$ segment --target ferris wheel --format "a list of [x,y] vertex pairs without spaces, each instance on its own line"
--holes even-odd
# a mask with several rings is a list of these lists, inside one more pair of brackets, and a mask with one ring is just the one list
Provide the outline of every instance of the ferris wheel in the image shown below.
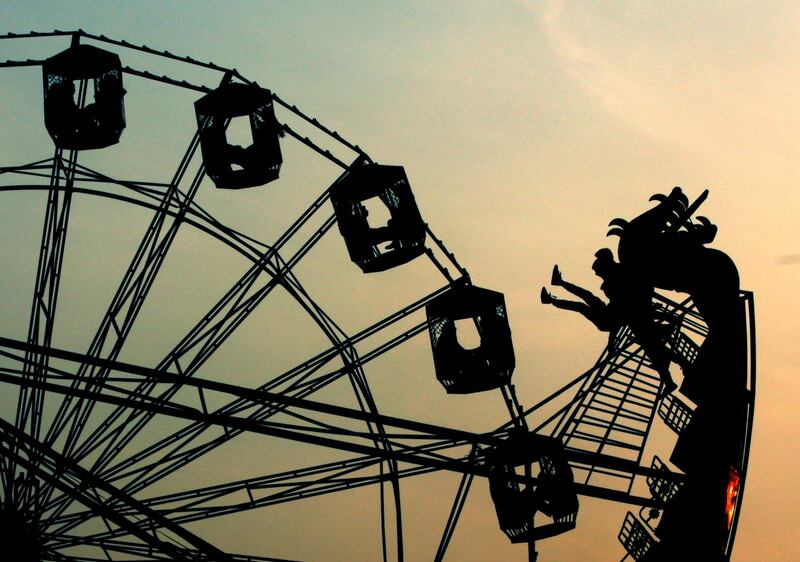
[[[636,506],[621,523],[619,541],[634,560],[671,560],[694,540],[708,560],[730,558],[746,478],[755,389],[755,339],[752,294],[737,289],[723,343],[706,317],[705,301],[661,291],[654,296],[661,342],[684,379],[680,394],[665,395],[655,364],[629,325],[614,330],[595,365],[529,409],[521,405],[511,380],[516,361],[503,293],[473,285],[470,275],[427,224],[403,167],[377,163],[359,146],[236,70],[79,30],[0,35],[43,55],[0,62],[21,90],[42,83],[42,97],[30,90],[44,124],[38,134],[51,151],[0,167],[6,272],[1,290],[16,297],[6,304],[0,324],[0,531],[19,561],[176,560],[261,561],[289,559],[220,546],[215,521],[238,521],[248,513],[377,488],[378,508],[340,516],[367,520],[379,539],[363,559],[411,559],[401,485],[430,473],[456,473],[461,483],[440,524],[441,538],[422,558],[444,560],[476,477],[487,484],[499,524],[486,533],[503,533],[536,560],[536,543],[576,528],[580,495]],[[370,371],[377,365],[394,367],[427,394],[438,388],[443,410],[456,395],[501,396],[503,423],[469,430],[416,417],[392,415],[391,392],[380,389]],[[183,111],[186,140],[161,124]],[[710,351],[733,342],[735,349],[723,366]],[[136,103],[153,111],[147,127],[138,127]],[[676,434],[673,440],[652,438],[658,424]],[[288,187],[271,199],[266,192],[284,182]],[[166,172],[158,164],[171,156],[175,166]],[[242,362],[243,351],[253,352],[255,364]],[[352,262],[346,278],[337,260]],[[477,339],[470,345],[463,336],[472,329]],[[238,527],[240,536],[261,533]],[[27,272],[34,286],[19,283]]]

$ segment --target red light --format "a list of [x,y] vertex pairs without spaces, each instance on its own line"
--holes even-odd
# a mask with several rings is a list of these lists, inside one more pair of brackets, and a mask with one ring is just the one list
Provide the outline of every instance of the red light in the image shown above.
[[726,502],[727,526],[729,531],[730,531],[737,502],[739,490],[740,478],[739,470],[731,466],[728,483],[726,489]]

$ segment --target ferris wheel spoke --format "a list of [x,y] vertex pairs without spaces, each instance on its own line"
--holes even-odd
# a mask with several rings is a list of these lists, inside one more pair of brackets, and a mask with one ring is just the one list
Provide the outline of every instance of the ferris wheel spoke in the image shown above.
[[[225,561],[229,560],[226,555],[205,541],[166,519],[157,512],[98,478],[72,461],[22,432],[6,421],[0,419],[0,446],[5,454],[10,456],[31,474],[57,488],[90,508],[104,519],[125,530],[127,535],[133,536],[156,550],[181,558],[180,549],[149,532],[142,526],[142,521],[152,521],[189,545],[208,556]],[[136,518],[123,515],[108,507],[111,500],[131,507],[136,514]]]
[[[202,508],[201,504],[204,498],[217,499],[222,495],[234,493],[244,488],[255,490],[260,488],[293,487],[260,499],[251,498],[251,503],[220,509],[203,510],[203,518],[215,515],[223,515],[229,512],[269,505],[375,483],[382,483],[393,476],[381,474],[381,478],[367,476],[329,482],[330,478],[322,477],[316,480],[307,480],[310,475],[331,471],[334,477],[339,476],[382,461],[380,456],[353,459],[349,462],[310,467],[302,470],[208,488],[196,491],[190,491],[161,499],[146,500],[144,504],[155,508],[161,504],[174,502],[183,499],[192,504],[189,511],[196,515]],[[463,442],[447,440],[442,442],[402,448],[406,453],[429,452],[457,448],[463,446]],[[83,522],[89,515],[84,512],[63,517],[56,521],[52,521],[50,526],[60,523],[63,527],[54,532],[63,534],[76,524]],[[397,473],[402,477],[429,472],[430,468],[414,467]],[[199,517],[187,515],[176,522],[184,523]],[[449,457],[440,455],[430,455],[446,462]],[[352,435],[345,431],[338,431],[343,436]],[[45,515],[49,510],[50,506],[44,508]],[[172,515],[174,508],[165,515]],[[45,516],[45,521],[51,521],[50,517]],[[272,427],[281,427],[279,423]]]
[[[260,490],[269,490],[291,486],[299,482],[308,482],[321,474],[324,479],[326,474],[336,472],[342,474],[359,470],[379,462],[378,458],[367,456],[360,456],[352,459],[257,477],[190,490],[183,491],[143,500],[144,505],[160,510],[168,516],[173,516],[181,510],[189,511],[202,506],[206,503],[228,497],[244,496],[252,503],[256,501],[254,493]],[[83,513],[71,513],[47,520],[49,527],[55,533],[62,533],[67,531],[84,517]]]
[[[339,355],[341,349],[349,349],[366,341],[371,337],[387,329],[423,308],[430,302],[449,290],[452,286],[446,285],[388,316],[378,321],[352,336],[344,339],[327,350],[285,372],[259,388],[266,390],[277,390],[282,387],[284,392],[294,389],[303,389],[307,387],[328,385],[329,379],[337,379],[347,372],[348,366],[333,371],[314,379],[308,380],[311,376]],[[371,359],[386,352],[421,332],[423,328],[428,326],[426,321],[407,330],[375,348],[359,359],[360,363],[365,363]],[[231,403],[224,408],[233,409],[237,408],[239,404]]]
[[415,336],[428,331],[428,321],[424,321],[399,334],[375,348],[358,357],[344,367],[327,372],[321,375],[314,376],[314,371],[304,373],[295,380],[291,385],[286,388],[285,392],[300,396],[306,396],[349,374],[353,369],[362,367],[367,363],[406,342]]
[[[63,149],[57,147],[51,164],[47,204],[39,254],[33,300],[29,320],[27,340],[29,344],[49,347],[52,338],[60,284],[78,155],[79,150],[70,150],[65,164],[63,157]],[[23,431],[29,431],[35,439],[39,438],[45,397],[37,390],[21,386],[19,394],[15,425]],[[27,353],[24,364],[24,377],[37,379],[46,370],[49,356]],[[81,79],[77,94],[77,107],[83,107],[86,101],[88,84],[86,79]],[[12,481],[15,470],[12,463]],[[62,178],[65,185],[61,189]]]
[[[74,547],[84,548],[93,547],[99,551],[96,556],[76,555],[66,555],[53,548],[48,549],[42,562],[52,560],[56,562],[108,562],[113,554],[122,555],[124,560],[134,560],[138,562],[173,562],[177,560],[196,561],[200,562],[209,560],[206,553],[198,550],[184,547],[179,550],[181,558],[175,559],[173,553],[163,553],[155,552],[151,546],[125,540],[108,538],[104,535],[91,536],[75,535],[62,536],[56,537],[59,548],[66,549]],[[225,561],[236,562],[297,562],[299,561],[282,558],[226,553]]]
[[[188,505],[172,507],[160,510],[173,523],[182,525],[215,517],[219,517],[261,508],[271,507],[290,502],[336,493],[340,493],[367,486],[377,485],[395,478],[407,478],[429,473],[436,470],[430,467],[408,466],[394,474],[378,473],[360,476],[349,476],[343,471],[331,474],[320,473],[317,479],[310,481],[273,483],[270,488],[285,488],[280,491],[264,494],[263,489],[251,488],[241,493],[239,498],[230,498],[232,503],[220,504],[224,497],[215,497],[208,500],[209,505],[204,505],[202,499]],[[102,533],[97,538],[107,539],[118,535],[119,531]],[[381,460],[372,460],[371,465],[379,464]]]
[[[165,191],[172,187],[169,183],[114,178],[75,162],[74,181],[71,189],[73,193],[79,193],[109,198],[124,202],[133,203],[158,212],[164,197]],[[182,220],[222,241],[249,259],[256,261],[267,245],[228,226],[223,224],[196,202],[192,200]],[[18,166],[0,168],[0,176],[5,173],[18,175],[51,178],[53,158],[43,160]],[[178,197],[172,199],[170,207],[162,210],[174,218],[182,212],[181,201],[188,200],[187,196],[178,189]],[[46,186],[34,184],[6,184],[0,185],[0,190],[7,191],[27,190],[32,191],[50,189]],[[112,187],[124,188],[125,192],[119,193],[108,189]],[[91,189],[98,184],[102,184],[103,190]],[[63,184],[60,189],[65,190]]]
[[[288,275],[284,286],[318,323],[334,345],[341,344],[342,338],[346,339],[346,335],[326,313],[313,301],[293,275]],[[378,409],[370,390],[367,379],[363,372],[362,363],[354,346],[348,346],[342,349],[342,358],[346,366],[352,365],[348,373],[359,407],[366,412],[378,413]],[[388,480],[392,488],[394,501],[397,538],[398,560],[403,561],[402,511],[397,462],[393,459],[388,459],[389,476]],[[367,426],[376,446],[391,451],[392,445],[386,434],[385,429],[381,423],[374,424],[368,422]],[[383,500],[383,489],[381,486],[381,518],[384,559],[386,558],[385,507]]]
[[[186,449],[211,426],[204,423],[196,423],[183,428],[140,452],[132,455],[103,473],[107,478],[114,479],[124,477],[129,478],[139,486],[144,487],[165,476],[191,460],[196,459],[239,434],[238,430],[232,429],[203,443],[193,445],[191,449]],[[425,306],[428,302],[450,288],[446,286],[378,322],[352,337],[264,384],[257,390],[268,391],[277,391],[287,395],[305,397],[348,374],[352,368],[347,366],[309,380],[312,375],[335,357],[343,346],[351,347],[386,328]],[[258,407],[254,411],[251,403],[245,400],[235,400],[217,410],[218,413],[239,414],[247,413],[251,419],[265,419],[280,412],[282,408],[271,406]],[[425,330],[428,322],[424,322],[402,333],[368,353],[358,361],[362,364],[377,357]],[[157,455],[158,459],[148,460]],[[156,474],[148,474],[155,470]]]
[[469,492],[474,476],[475,475],[464,473],[461,478],[449,516],[433,562],[442,562],[446,553],[448,547],[454,533]]
[[[116,466],[111,478],[130,480],[135,490],[143,489],[192,461],[206,454],[240,434],[242,430],[232,428],[227,430],[221,435],[209,439],[201,443],[195,443],[199,436],[213,426],[203,422],[199,422],[189,426],[165,439],[150,448],[137,458],[131,458],[126,466]],[[285,407],[273,407],[269,408],[258,408],[249,415],[250,419],[266,419],[273,415],[285,411]],[[237,401],[238,408],[228,411],[229,414],[246,413],[253,410],[253,405],[243,401]],[[162,453],[158,458],[145,464],[146,460],[158,453]],[[302,397],[312,393],[308,391],[297,395]],[[224,407],[217,412],[225,412]],[[169,451],[163,452],[169,446]],[[344,370],[340,376],[345,375]]]
[[[194,421],[209,422],[230,431],[247,431],[289,438],[353,452],[374,452],[384,458],[393,460],[422,459],[436,467],[450,466],[452,460],[433,453],[422,454],[400,443],[393,443],[388,447],[376,447],[373,434],[343,429],[334,437],[321,436],[311,427],[292,427],[228,415],[208,414],[199,407],[193,408],[184,404],[170,403],[160,400],[143,401],[139,398],[132,399],[130,391],[111,386],[115,379],[109,377],[98,390],[79,389],[66,384],[69,375],[65,370],[52,380],[61,382],[36,383],[50,392],[78,396],[85,399],[149,411]],[[270,397],[267,402],[312,405],[312,411],[339,416],[343,419],[360,420],[376,424],[395,423],[399,421],[401,425],[414,431],[423,431],[422,440],[430,429],[434,431],[430,438],[441,438],[440,432],[463,439],[474,439],[474,435],[429,425],[409,422],[341,407],[324,405],[275,394],[243,389],[230,385],[194,379],[185,384],[210,392],[223,392],[250,402],[252,407],[261,407],[266,395]],[[109,368],[120,368],[125,371],[153,378],[166,385],[173,384],[179,376],[165,373],[93,359],[93,362]],[[51,349],[47,351],[60,358],[75,361],[85,361],[86,357],[70,352],[58,351]],[[13,382],[12,374],[0,374],[0,380]],[[25,348],[22,344],[11,344],[11,340],[4,340],[8,347]],[[341,423],[336,426],[344,429],[345,424]]]
[[[156,367],[160,370],[173,370],[185,376],[192,376],[249,315],[256,307],[281,281],[282,272],[275,267],[278,250],[288,242],[310,219],[327,200],[327,189],[259,259],[245,274]],[[124,409],[118,408],[110,414],[73,454],[80,460],[93,451],[105,440],[106,446],[95,466],[98,471],[109,463],[124,445],[130,441],[150,419],[147,415],[128,412],[128,419],[117,425],[117,421],[126,414]],[[284,272],[297,264],[330,228],[334,222],[331,217],[306,242],[285,267]],[[152,385],[144,381],[136,391],[145,396],[152,392]],[[253,288],[264,272],[268,278],[264,285],[255,290]],[[123,434],[124,428],[133,422],[133,427]],[[179,385],[169,392],[177,392]]]
[[[50,184],[37,268],[34,293],[29,322],[27,340],[29,344],[49,347],[52,340],[71,205],[75,166],[78,151],[70,151],[67,161],[63,162],[61,149],[56,149],[51,165]],[[29,388],[23,384],[19,390],[15,422],[16,427],[38,439],[41,427],[44,404],[44,395],[39,389]],[[28,352],[23,363],[23,380],[39,380],[47,368],[49,360],[48,355]],[[27,503],[28,498],[15,498],[16,463],[10,459],[6,466],[5,495],[8,501],[22,504]],[[61,187],[62,180],[64,184],[63,193]]]
[[[185,196],[179,201],[180,211],[171,223],[166,224],[170,215],[165,212],[179,196],[178,186],[183,180],[199,144],[199,136],[197,132],[191,142],[156,213],[153,218],[104,316],[87,352],[88,357],[105,357],[113,360],[118,356],[152,285],[181,226],[182,220],[205,174],[202,166],[198,169]],[[62,404],[45,440],[52,445],[69,424],[69,430],[62,450],[69,456],[92,410],[92,404],[79,401],[70,409],[70,400],[66,399]],[[106,373],[102,369],[96,370],[87,364],[79,367],[76,385],[88,380],[89,386],[95,381],[104,377]]]
[[[183,341],[178,351],[172,353],[156,367],[159,371],[171,368],[184,376],[189,376],[195,372],[203,361],[209,357],[218,342],[215,336],[236,325],[264,295],[264,287],[245,298],[252,288],[261,273],[258,269],[252,269],[234,288],[201,322]],[[83,458],[105,443],[105,449],[95,467],[100,469],[113,459],[111,455],[112,448],[126,441],[121,432],[132,423],[137,422],[127,433],[129,439],[134,437],[139,424],[143,422],[146,414],[122,407],[114,410],[74,453],[77,458]],[[143,381],[138,386],[134,394],[143,398],[148,397],[154,386],[151,381]],[[187,360],[185,368],[180,362],[185,356]],[[265,288],[271,288],[275,283],[268,283]],[[180,387],[176,385],[175,392]]]
[[[161,209],[165,189],[171,189],[171,183],[147,182],[139,180],[127,180],[114,178],[79,164],[78,169],[81,182],[98,183],[108,186],[117,186],[125,189],[128,195],[132,193],[140,198],[132,198],[127,196],[111,195],[108,191],[82,190],[93,195],[100,195],[138,204],[156,211],[160,210],[174,218],[181,216],[181,220],[203,231],[229,246],[253,261],[258,261],[265,250],[270,250],[269,246],[222,223],[198,204],[196,200],[190,198],[178,188],[178,196],[171,199],[169,208]],[[188,210],[181,202],[188,201]]]
[[[378,408],[374,401],[362,368],[363,364],[354,346],[348,346],[343,349],[343,360],[360,408],[366,412],[378,413]],[[286,287],[316,321],[334,344],[341,341],[337,337],[337,333],[345,334],[307,294],[297,280],[292,276],[287,282]],[[399,469],[395,459],[390,458],[386,461],[389,471],[387,480],[392,487],[394,501],[397,541],[397,560],[403,560],[402,506],[399,485]],[[367,423],[368,429],[373,438],[374,445],[391,452],[392,445],[382,424]],[[386,559],[385,507],[382,478],[380,495],[381,499],[381,518],[383,551],[384,559]],[[399,342],[405,341],[410,337],[410,331],[395,340]],[[427,322],[423,322],[414,335],[427,328]],[[386,346],[387,350],[394,346]],[[306,389],[306,393],[314,391]]]
[[[357,334],[351,341],[336,346],[304,365],[305,369],[296,369],[288,375],[303,374],[297,379],[300,383],[311,373],[325,364],[336,352],[336,350],[346,343],[351,346],[376,333],[421,308],[428,302],[449,288],[445,287],[418,301]],[[234,429],[222,437],[191,450],[187,454],[176,457],[172,453],[155,466],[164,464],[164,460],[174,460],[172,464],[164,467],[157,477],[162,477],[190,460],[207,452],[238,434]],[[405,341],[426,329],[427,323],[423,322],[369,352],[356,363],[358,367]],[[347,374],[350,370],[342,368],[319,377],[315,380],[305,381],[304,385],[295,387],[289,386],[288,391],[298,389],[297,396],[306,396],[339,378]],[[223,409],[236,413],[248,410],[248,406],[240,403],[238,409],[233,409],[229,406]],[[144,473],[140,472],[134,480],[144,486],[150,482],[144,478]],[[203,424],[195,424],[193,433],[196,435],[209,427]],[[272,408],[265,411],[260,417],[267,417],[283,410]],[[152,450],[159,451],[170,442],[165,441],[156,445]],[[281,377],[275,382],[282,383],[292,377]],[[155,465],[147,465],[146,470],[152,470]],[[277,385],[266,385],[262,388],[268,389]],[[185,446],[189,440],[184,440],[180,446]],[[190,432],[189,441],[194,436]],[[182,448],[178,446],[173,452]],[[62,509],[67,506],[62,503]],[[129,459],[134,461],[142,459]]]
[[[109,553],[117,550],[109,547],[102,547],[96,545],[101,552],[96,556],[76,555],[66,555],[50,548],[46,550],[42,553],[42,562],[108,562],[109,558]],[[139,544],[132,543],[129,547],[122,551],[126,554],[140,554],[137,558],[137,562],[160,562],[167,559],[163,558],[152,558],[152,552],[147,552],[148,548],[141,548]],[[141,558],[142,553],[149,554],[149,557]]]
[[40,160],[20,165],[3,167],[0,167],[0,176],[7,174],[15,174],[25,176],[39,177],[51,180],[53,176],[53,170],[56,159],[60,157],[60,153],[57,148],[55,157]]
[[[380,457],[358,457],[350,460],[309,467],[299,470],[264,476],[156,497],[144,500],[145,504],[180,524],[297,500],[303,498],[337,492],[378,483],[390,476],[375,474],[353,475],[381,463]],[[77,513],[63,516],[49,524],[53,532],[64,532],[90,513]],[[405,475],[409,476],[431,471],[428,467],[411,467]]]
[[113,178],[83,165],[78,165],[76,175],[80,183],[99,183],[109,186],[114,185],[125,189],[157,203],[160,208],[165,200],[165,195],[172,189],[176,189],[179,197],[173,197],[167,201],[168,207],[172,212],[172,217],[181,212],[181,201],[188,200],[187,196],[171,183],[158,182]]
[[[52,162],[47,204],[38,262],[35,286],[28,331],[28,343],[50,346],[52,336],[71,204],[71,188],[74,177],[74,164],[78,153],[72,150],[65,167],[61,149],[57,149]],[[37,436],[41,422],[40,393],[34,390],[29,393],[26,388],[21,387],[17,411],[17,427],[26,430],[30,429],[32,435]],[[29,354],[24,363],[25,378],[36,377],[39,371],[46,368],[48,358]],[[65,184],[63,196],[59,188],[63,177]]]
[[[150,465],[146,465],[137,470],[119,475],[119,479],[129,480],[134,484],[130,488],[133,493],[150,485],[197,458],[223,444],[242,431],[232,429],[226,432],[221,436],[210,440],[186,450],[177,447],[168,457],[159,459]],[[407,453],[425,452],[428,456],[446,462],[447,457],[435,453],[438,449],[463,446],[464,441],[448,441],[443,444],[438,444],[434,446],[413,446],[404,445],[400,448]],[[330,431],[326,433],[351,436],[356,435],[370,439],[374,443],[374,435],[361,432],[340,431]],[[274,423],[266,423],[265,427],[290,429],[288,426]],[[302,435],[303,433],[314,434],[320,432],[307,428],[295,435]],[[402,438],[409,439],[409,435],[401,435]],[[382,458],[376,457],[376,461]]]
[[[122,387],[110,387],[105,380],[94,389],[78,389],[65,382],[71,377],[62,375],[46,381],[33,381],[28,384],[59,394],[79,396],[110,404],[126,404],[178,419],[205,421],[224,429],[240,429],[277,437],[299,440],[361,454],[374,454],[403,461],[441,467],[439,460],[426,453],[424,459],[401,453],[395,453],[357,443],[317,436],[295,430],[282,429],[263,421],[203,410],[199,398],[192,404],[156,400],[138,401],[132,400],[130,391]],[[405,435],[410,431],[419,439],[428,439],[432,441],[451,440],[491,444],[495,442],[492,437],[461,430],[319,402],[258,390],[244,388],[228,383],[194,378],[186,380],[184,384],[199,391],[243,399],[255,407],[265,404],[285,405],[295,409],[311,412],[338,420],[333,426],[343,428],[348,423],[372,422],[395,428]],[[91,359],[91,362],[126,374],[124,381],[129,379],[129,375],[151,378],[166,386],[173,385],[180,376],[174,374],[109,360]],[[45,351],[54,357],[68,361],[83,361],[85,357],[72,352],[51,348]],[[32,348],[28,344],[0,337],[0,344],[13,349]],[[20,377],[6,370],[0,373],[0,381],[20,385]],[[41,346],[32,346],[36,350],[42,350]]]
[[[113,560],[112,555],[116,554],[128,557],[136,556],[137,562],[162,562],[170,559],[166,554],[155,552],[151,546],[137,542],[127,540],[115,539],[102,540],[91,536],[71,535],[57,535],[50,538],[54,544],[47,551],[44,559],[56,562],[106,562]],[[85,551],[90,548],[96,552],[95,554],[81,555],[72,553],[68,555],[59,551],[78,547]]]
[[[115,479],[120,478],[131,479],[138,486],[145,487],[214,449],[238,435],[239,431],[233,429],[199,444],[194,442],[211,426],[205,423],[199,422],[186,427],[154,444],[141,452],[133,455],[105,473],[107,478]],[[311,374],[326,364],[336,352],[335,347],[311,361],[260,387],[259,390],[270,391],[279,390],[283,395],[305,397],[341,378],[351,371],[349,367],[340,368],[311,380],[306,380]],[[247,400],[234,400],[216,412],[228,414],[247,414],[250,419],[266,419],[286,409],[278,406],[265,406],[254,408]],[[397,336],[363,357],[362,362],[369,361],[423,331],[427,326],[423,323]],[[372,333],[374,326],[350,340],[351,345]],[[389,320],[398,321],[398,314]],[[375,326],[384,325],[382,321]]]
[[[389,480],[395,476],[383,472],[366,474],[356,474],[384,462],[379,455],[365,455],[346,460],[306,467],[289,471],[174,493],[142,500],[145,505],[159,511],[176,523],[184,523],[274,505],[381,483]],[[91,514],[87,512],[79,512],[48,520],[48,526],[54,534],[64,534]],[[450,440],[408,448],[408,452],[427,452],[459,449],[466,443]],[[430,467],[411,465],[398,471],[397,477],[404,478],[424,474],[438,469]],[[227,504],[219,504],[227,499]]]
[[[281,270],[277,271],[271,263],[277,256],[277,250],[273,249],[251,268],[200,322],[157,367],[157,370],[177,372],[183,377],[192,377],[203,364],[282,280],[284,275],[305,255],[333,224],[328,220],[306,243]],[[107,466],[125,445],[131,441],[153,416],[145,412],[132,411],[125,408],[117,408],[85,442],[75,454],[77,458],[84,458],[105,441],[105,448],[94,465],[94,470],[101,470]],[[143,381],[135,390],[135,396],[148,397],[156,386],[150,381]],[[182,387],[179,382],[161,394],[158,400],[168,400]],[[253,288],[266,271],[266,279],[260,287]],[[126,419],[119,421],[126,415]]]

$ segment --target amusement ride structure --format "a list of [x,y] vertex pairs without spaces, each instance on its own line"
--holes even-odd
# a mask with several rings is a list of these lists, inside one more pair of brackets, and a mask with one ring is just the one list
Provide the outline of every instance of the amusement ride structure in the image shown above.
[[[3,318],[2,327],[23,323],[17,338],[11,330],[0,334],[0,534],[17,561],[182,560],[263,561],[280,559],[229,552],[194,530],[193,523],[367,486],[379,487],[381,548],[373,559],[405,559],[400,486],[408,478],[441,470],[460,474],[461,481],[432,559],[443,561],[475,478],[488,484],[500,529],[512,543],[526,544],[529,560],[537,559],[536,542],[575,529],[582,495],[632,506],[618,535],[627,557],[647,562],[678,559],[730,560],[746,480],[755,390],[755,337],[752,293],[740,290],[737,269],[724,253],[707,247],[717,230],[706,218],[692,218],[706,194],[691,204],[680,189],[654,197],[655,206],[631,220],[614,219],[611,234],[620,236],[613,278],[603,278],[608,305],[598,301],[609,343],[592,367],[531,407],[521,405],[512,382],[515,359],[504,294],[477,286],[421,215],[403,167],[378,164],[360,147],[233,69],[78,30],[3,35],[3,41],[64,43],[44,58],[2,61],[0,67],[38,69],[43,79],[43,121],[55,152],[0,168],[0,191],[7,197],[27,195],[43,202],[31,215],[44,215],[28,318]],[[72,202],[99,199],[150,217],[84,349],[55,346],[65,257],[74,225]],[[188,230],[204,235],[249,262],[249,266],[159,359],[125,360],[144,304],[157,297],[157,281],[178,234]],[[429,377],[449,394],[500,393],[509,413],[507,423],[476,432],[382,414],[367,374],[372,362],[428,333],[434,368]],[[182,158],[164,181],[131,180],[89,167],[82,155],[124,143],[128,80],[161,85],[193,102],[196,124]],[[303,258],[338,231],[352,262],[365,274],[387,277],[416,260],[429,260],[438,288],[347,333],[302,281]],[[266,242],[245,234],[199,205],[198,190],[250,189],[279,179],[288,142],[340,169],[337,177],[300,210],[282,234]],[[240,376],[213,378],[202,369],[268,297],[279,292],[294,303],[327,340],[325,349],[274,373],[266,365],[258,385],[239,384]],[[199,485],[181,477],[230,441],[266,437],[336,451],[337,459]],[[674,446],[655,455],[646,447],[656,426],[675,432]],[[125,58],[173,64],[186,74],[166,75],[127,65]],[[355,408],[316,398],[337,382],[346,384]],[[242,147],[227,133],[231,123],[245,119],[251,140]],[[466,321],[478,331],[478,346],[464,346],[459,331]],[[368,201],[379,201],[389,217],[379,225],[368,211]],[[216,80],[207,86],[185,79],[200,70]],[[680,373],[679,391],[670,383]]]

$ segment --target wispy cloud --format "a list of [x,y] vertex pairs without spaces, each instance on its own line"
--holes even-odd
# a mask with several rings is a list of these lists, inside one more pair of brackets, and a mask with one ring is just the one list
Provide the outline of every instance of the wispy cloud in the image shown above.
[[669,93],[657,90],[657,85],[648,83],[647,74],[639,70],[649,69],[652,62],[626,52],[625,64],[606,53],[590,47],[584,38],[584,34],[591,35],[594,31],[591,17],[582,18],[580,22],[583,33],[579,34],[572,31],[573,25],[566,21],[563,2],[552,0],[542,3],[526,3],[528,9],[539,14],[544,32],[555,53],[562,62],[565,72],[610,114],[646,135],[662,142],[676,143],[701,149],[707,145],[708,139],[698,132],[698,117],[684,104],[678,104]]
[[787,254],[789,255],[778,256],[776,259],[776,265],[800,265],[800,254]]
[[[800,116],[775,111],[775,107],[786,107],[785,98],[800,78],[780,62],[781,44],[754,44],[746,35],[749,26],[745,15],[719,14],[731,29],[724,33],[708,25],[714,22],[714,15],[706,14],[705,21],[694,21],[678,6],[671,8],[643,2],[619,4],[596,3],[566,3],[559,0],[518,0],[538,21],[541,31],[566,75],[586,94],[588,103],[595,103],[610,115],[654,141],[696,151],[705,156],[736,159],[761,152],[776,142],[774,128],[797,121]],[[777,16],[758,23],[762,32],[789,33]],[[733,47],[729,40],[730,33],[739,33],[742,40]],[[746,57],[753,52],[762,53],[760,58]]]

